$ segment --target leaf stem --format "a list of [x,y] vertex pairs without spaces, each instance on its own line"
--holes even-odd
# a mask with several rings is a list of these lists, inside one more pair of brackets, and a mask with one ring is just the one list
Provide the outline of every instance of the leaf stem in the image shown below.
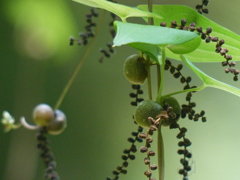
[[206,84],[202,84],[204,85],[198,87],[184,90],[171,93],[170,93],[166,95],[162,96],[162,99],[164,99],[171,96],[178,94],[189,92],[195,91],[199,91],[204,89],[208,86]]
[[147,75],[148,89],[149,100],[152,100],[152,93],[151,78],[151,73],[150,62],[150,58],[151,57],[147,56]]
[[158,82],[157,87],[158,88],[157,91],[159,91],[161,79],[161,68],[159,64],[157,64],[157,84]]
[[164,165],[164,146],[162,134],[161,127],[161,125],[158,129],[158,168],[159,176],[159,180],[164,180],[164,168],[165,170]]
[[74,72],[68,82],[63,91],[56,104],[54,109],[58,109],[62,103],[62,102],[70,88],[73,82],[81,69],[81,68],[86,60],[94,44],[95,44],[96,38],[99,32],[100,28],[105,16],[106,11],[105,10],[100,20],[99,21],[99,25],[97,25],[97,27],[95,35],[92,40],[88,47],[87,48],[82,58],[76,68]]
[[[152,0],[148,0],[148,11],[151,12],[152,12]],[[154,18],[150,17],[148,19],[148,25],[153,25],[154,24],[153,19]]]
[[161,102],[161,98],[163,86],[164,74],[164,69],[166,58],[165,52],[165,48],[163,46],[162,51],[162,60],[161,64],[160,62],[158,63],[162,65],[161,68],[161,78],[159,78],[160,82],[159,82],[160,84],[158,94],[156,101],[156,102],[160,104]]

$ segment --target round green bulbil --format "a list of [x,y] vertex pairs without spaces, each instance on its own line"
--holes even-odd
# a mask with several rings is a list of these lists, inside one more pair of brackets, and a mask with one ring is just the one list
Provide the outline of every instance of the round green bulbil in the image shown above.
[[41,127],[43,127],[49,125],[49,123],[53,121],[54,117],[54,113],[52,108],[49,105],[45,104],[40,104],[36,106],[33,111],[33,118],[36,124],[37,125]]
[[136,54],[130,56],[125,60],[124,67],[124,74],[127,80],[133,84],[143,84],[147,77],[147,65],[143,57],[140,56]]
[[173,118],[174,117],[169,117],[169,119],[165,120],[163,120],[162,125],[163,126],[170,126],[173,122],[177,122],[178,121],[180,117],[181,109],[179,104],[177,100],[173,97],[168,97],[164,99],[163,102],[162,106],[164,110],[168,110],[166,109],[171,106],[173,108],[173,112],[174,112],[176,116]]
[[50,123],[47,127],[48,129],[48,133],[50,134],[57,135],[63,132],[66,127],[67,127],[67,120],[65,115],[61,110],[57,110],[53,113],[55,114],[54,120],[51,122]]
[[157,115],[159,115],[163,109],[162,108],[159,104],[154,101],[150,100],[147,100],[140,102],[135,111],[135,115],[134,116],[135,120],[140,126],[145,127],[147,128],[151,126],[151,124],[148,119],[150,117],[154,118],[155,119]]

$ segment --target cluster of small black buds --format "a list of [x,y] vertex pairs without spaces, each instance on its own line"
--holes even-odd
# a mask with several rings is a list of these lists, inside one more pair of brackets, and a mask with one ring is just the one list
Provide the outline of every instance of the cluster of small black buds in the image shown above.
[[91,11],[91,15],[94,17],[98,17],[98,13],[96,11],[95,13],[95,8],[91,8],[90,11]]
[[108,43],[107,46],[109,48],[109,52],[114,53],[114,49],[112,47],[113,44],[112,43]]
[[113,24],[114,22],[117,18],[116,14],[112,13],[110,13],[112,20],[109,24],[110,27],[113,27]]
[[210,11],[206,8],[203,7],[206,6],[207,6],[209,2],[209,0],[202,0],[202,4],[200,5],[196,5],[197,12],[198,11],[201,15],[203,13],[208,14],[209,12]]
[[82,45],[86,46],[88,44],[88,40],[89,36],[88,33],[81,33],[79,34],[80,38],[78,41],[78,45]]
[[178,129],[179,128],[179,124],[178,124],[175,122],[173,123],[168,127],[171,129]]
[[81,46],[82,45],[86,46],[88,43],[89,38],[93,38],[94,37],[94,33],[93,32],[92,27],[96,27],[96,23],[95,22],[94,23],[92,18],[95,17],[95,18],[98,17],[98,13],[96,11],[95,13],[95,8],[91,8],[89,14],[86,14],[86,19],[87,25],[85,27],[86,32],[84,32],[79,34],[80,38],[81,39],[76,39],[73,37],[70,38],[70,45],[74,45],[74,42],[77,41],[77,44]]
[[219,40],[220,39],[216,39],[217,45],[216,43],[216,48],[215,52],[218,53],[225,58],[225,61],[222,61],[222,66],[229,66],[227,67],[229,68],[225,69],[225,73],[229,73],[229,72],[233,74],[234,75],[233,79],[234,81],[238,81],[238,75],[240,71],[234,68],[231,68],[236,66],[236,62],[230,61],[232,60],[232,56],[226,53],[230,52],[228,50],[228,49],[222,47],[222,45],[226,42],[223,39]]
[[128,142],[132,143],[131,144],[130,148],[123,151],[123,156],[122,154],[121,158],[123,161],[122,165],[121,166],[117,166],[116,170],[112,171],[112,172],[114,176],[115,177],[111,178],[108,177],[105,179],[110,180],[116,180],[118,179],[120,174],[127,174],[127,172],[126,168],[127,168],[129,163],[128,160],[134,160],[136,158],[135,155],[132,154],[137,152],[137,148],[135,144],[137,142],[143,142],[143,141],[139,136],[139,134],[142,134],[143,128],[139,126],[137,132],[132,132],[131,134],[133,137],[128,138]]
[[116,31],[114,29],[110,29],[110,33],[113,39],[116,35]]
[[222,66],[229,66],[229,68],[225,69],[226,74],[227,73],[231,72],[234,75],[233,80],[235,81],[239,80],[238,79],[239,70],[232,68],[232,67],[236,66],[236,62],[232,62],[232,56],[226,53],[230,52],[229,51],[227,48],[223,48],[222,45],[224,45],[225,42],[222,38],[220,41],[218,37],[212,37],[210,34],[212,33],[212,29],[213,28],[209,27],[206,29],[206,33],[205,31],[204,33],[201,27],[196,28],[196,29],[198,33],[201,33],[201,38],[207,43],[214,42],[216,43],[216,47],[215,52],[218,53],[225,58],[225,61],[222,62]]
[[178,171],[179,174],[183,176],[183,180],[185,178],[187,178],[189,170],[190,171],[191,171],[191,167],[189,165],[189,160],[192,156],[192,154],[186,149],[192,144],[190,140],[187,138],[186,137],[187,128],[183,127],[181,128],[176,122],[173,126],[175,127],[170,127],[170,129],[174,129],[178,128],[180,132],[178,133],[177,138],[179,139],[183,139],[178,142],[178,146],[180,147],[177,152],[178,154],[183,156],[184,157],[180,159],[180,163],[182,164],[183,168]]
[[195,26],[196,28],[196,23],[195,22],[191,22],[193,23],[190,23],[189,28],[189,30],[193,32],[194,31],[196,30]]
[[101,48],[100,51],[103,55],[99,58],[99,62],[102,63],[105,57],[108,58],[112,57],[111,56],[111,54],[115,53],[115,52],[112,46],[112,43],[107,43],[107,45],[106,45],[108,49],[108,51],[104,49]]
[[108,51],[104,49],[100,49],[100,52],[104,55],[100,57],[99,62],[103,62],[104,58],[107,57],[105,58],[110,58],[111,57],[111,53],[112,54],[115,52],[112,46],[112,43],[107,43],[107,45]]
[[128,95],[132,98],[134,98],[134,101],[131,102],[132,107],[133,106],[137,106],[138,104],[139,103],[144,100],[143,98],[139,98],[139,95],[143,94],[143,90],[141,90],[141,86],[139,85],[134,85],[133,83],[132,88],[133,90],[137,90],[136,91],[134,94],[133,92]]
[[191,101],[192,93],[194,92],[188,92],[186,96],[186,101],[188,101],[188,104],[183,104],[181,109],[181,118],[189,117],[187,118],[190,120],[196,121],[195,122],[199,120],[200,117],[202,121],[202,122],[206,122],[205,111],[202,110],[200,113],[196,113],[194,109],[195,106],[196,108],[196,103]]
[[46,167],[45,172],[45,178],[49,180],[58,180],[60,179],[57,172],[56,171],[56,163],[54,159],[53,153],[51,152],[51,148],[49,147],[49,143],[46,136],[47,132],[47,127],[46,129],[45,127],[40,129],[38,134],[37,137],[38,141],[38,145],[37,146],[40,151],[41,149],[41,158],[43,158]]
[[186,77],[184,77],[182,73],[181,72],[181,71],[183,67],[183,66],[184,65],[180,64],[176,67],[172,65],[171,61],[168,59],[167,58],[165,65],[165,70],[169,70],[171,74],[172,74],[174,78],[178,79],[179,78],[181,83],[186,85],[184,87],[183,89],[185,90],[188,89],[192,89],[197,87],[195,86],[190,86],[189,82],[190,83],[192,79],[190,76]]
[[144,175],[148,177],[149,179],[150,180],[155,178],[151,178],[152,174],[152,171],[157,169],[157,165],[153,164],[151,166],[151,160],[150,160],[153,155],[154,157],[156,153],[153,151],[148,149],[151,147],[151,143],[153,142],[153,138],[148,136],[152,136],[155,131],[157,131],[160,125],[161,120],[168,118],[168,112],[166,111],[162,111],[161,114],[158,115],[156,121],[154,118],[150,117],[148,118],[150,123],[151,123],[151,126],[148,128],[147,133],[139,133],[139,137],[143,139],[145,139],[145,146],[141,147],[140,150],[141,153],[146,153],[147,157],[144,158],[144,164],[147,165],[148,165],[148,170],[144,172]]
[[233,80],[236,81],[238,81],[238,75],[240,72],[239,70],[232,68],[229,68],[225,69],[226,74],[227,73],[232,72],[230,73],[234,74]]
[[104,49],[100,49],[99,51],[104,55],[104,57],[110,58],[110,54]]

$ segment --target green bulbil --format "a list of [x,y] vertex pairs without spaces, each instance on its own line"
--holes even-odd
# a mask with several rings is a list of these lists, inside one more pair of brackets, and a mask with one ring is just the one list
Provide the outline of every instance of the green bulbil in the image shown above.
[[129,56],[126,60],[124,64],[124,74],[128,81],[132,83],[133,84],[143,84],[145,80],[147,77],[147,72],[145,60],[140,56],[136,54]]
[[147,128],[151,126],[151,124],[148,119],[150,117],[154,118],[155,119],[157,115],[159,115],[163,109],[162,108],[159,104],[154,101],[150,100],[147,100],[140,102],[135,111],[135,117],[134,115],[135,120],[138,124],[139,125],[143,127],[147,127]]
[[168,97],[163,100],[163,104],[162,105],[165,110],[167,110],[168,107],[172,107],[173,111],[173,112],[175,115],[175,117],[168,116],[170,117],[168,119],[164,119],[162,122],[162,126],[170,126],[173,122],[177,122],[178,121],[180,117],[181,109],[179,104],[177,100],[173,97]]

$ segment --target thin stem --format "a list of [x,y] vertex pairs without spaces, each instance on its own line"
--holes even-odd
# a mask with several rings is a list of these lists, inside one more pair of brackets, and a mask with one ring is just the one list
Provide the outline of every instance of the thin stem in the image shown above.
[[[148,11],[151,12],[152,12],[152,0],[148,0]],[[154,23],[153,22],[153,18],[149,17],[148,20],[148,25],[153,25]]]
[[[150,58],[151,57],[147,56],[147,61],[148,65],[147,69],[148,75],[147,80],[148,78],[148,89],[149,99],[152,100],[152,91],[151,82],[151,78],[150,63]],[[152,12],[152,0],[148,0],[148,8],[149,12]],[[148,25],[153,25],[153,18],[148,18]]]
[[95,35],[92,40],[88,47],[87,48],[82,58],[76,68],[70,79],[64,89],[56,104],[54,109],[58,109],[62,103],[62,102],[70,88],[73,82],[81,69],[81,68],[86,60],[94,44],[95,44],[96,38],[99,32],[100,28],[105,16],[105,12],[107,11],[104,11],[104,13],[101,18],[99,22],[99,26],[98,24],[97,27]]
[[20,120],[21,124],[26,128],[31,130],[35,130],[41,128],[39,126],[35,125],[31,125],[27,123],[24,117],[21,117]]
[[164,180],[164,146],[162,134],[161,129],[161,125],[158,129],[158,168],[159,176],[159,180]]
[[159,64],[157,64],[157,84],[158,82],[157,87],[158,88],[157,91],[159,91],[161,78],[161,68]]
[[147,57],[147,77],[148,87],[148,91],[149,99],[152,100],[152,93],[151,78],[151,74],[150,63],[150,59],[148,55]]
[[161,102],[161,98],[163,86],[164,76],[164,69],[166,58],[165,52],[165,48],[163,46],[162,51],[162,60],[161,65],[162,63],[161,70],[161,78],[158,80],[160,80],[160,84],[158,94],[156,101],[156,102],[160,104]]
[[208,86],[204,84],[202,86],[195,88],[188,89],[184,90],[171,93],[170,93],[166,95],[162,96],[162,99],[166,99],[164,98],[172,96],[174,95],[188,92],[199,91],[204,89]]

